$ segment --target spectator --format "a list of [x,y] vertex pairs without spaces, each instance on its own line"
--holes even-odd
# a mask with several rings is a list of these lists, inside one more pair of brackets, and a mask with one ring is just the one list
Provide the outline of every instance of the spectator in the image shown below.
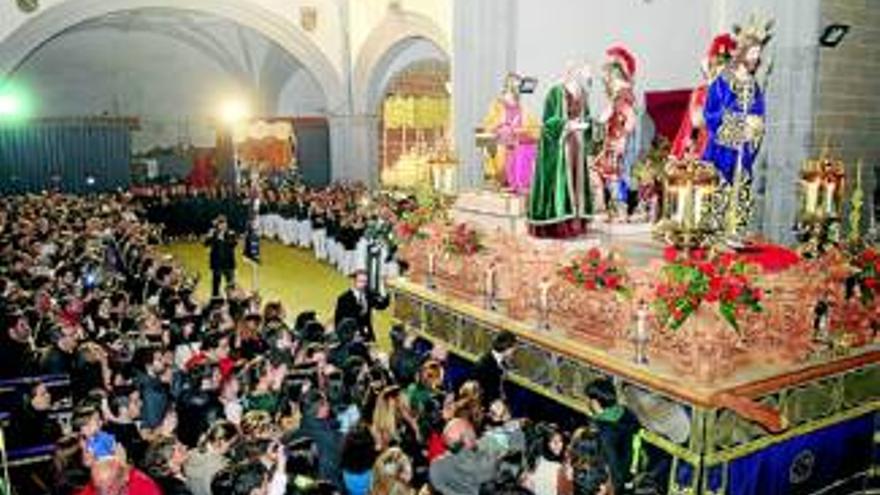
[[187,476],[187,485],[193,495],[211,495],[211,482],[214,476],[229,465],[229,461],[226,456],[233,445],[238,439],[238,432],[236,426],[228,421],[219,421],[214,423],[205,435],[199,448],[191,453],[184,466],[184,471]]
[[510,360],[516,348],[516,338],[514,334],[507,331],[503,331],[494,337],[491,350],[486,353],[476,362],[472,374],[473,379],[479,383],[482,392],[481,401],[483,407],[487,407],[495,400],[503,397],[503,378]]
[[10,309],[4,323],[7,329],[5,333],[0,335],[0,378],[11,378],[31,375],[35,370],[35,354],[31,346],[32,331],[27,317],[24,312],[18,309]]
[[160,487],[164,495],[191,495],[192,493],[187,486],[183,471],[183,467],[187,460],[188,454],[187,447],[173,438],[163,438],[150,445],[146,453],[144,463],[147,469],[147,473],[153,478]]
[[166,363],[161,348],[147,347],[139,350],[135,357],[135,361],[139,367],[136,378],[142,401],[142,408],[140,416],[144,428],[152,429],[160,425],[168,409],[170,401],[168,386],[165,380],[166,372]]
[[84,489],[80,491],[78,495],[104,495],[108,494],[119,495],[164,495],[157,484],[142,472],[130,466],[120,459],[115,457],[110,457],[94,463],[91,468],[91,481]]
[[364,426],[358,426],[349,432],[344,439],[341,455],[341,467],[343,475],[343,484],[347,495],[367,495],[373,482],[372,470],[376,457],[377,449],[375,440],[370,430]]
[[105,431],[113,435],[116,439],[125,449],[129,460],[136,463],[142,461],[146,448],[146,442],[143,438],[139,428],[136,423],[140,416],[142,405],[138,389],[129,386],[125,387],[118,387],[108,401],[110,415],[104,427]]
[[77,339],[74,329],[66,329],[60,326],[54,326],[49,333],[52,346],[43,357],[41,369],[44,374],[62,374],[71,375],[75,370]]
[[410,460],[402,450],[397,448],[392,448],[385,451],[376,459],[373,471],[373,485],[369,495],[414,495],[415,491],[410,485],[413,475],[412,465]]
[[53,443],[61,437],[61,429],[58,423],[50,416],[52,403],[52,397],[45,383],[38,381],[26,386],[26,390],[22,395],[22,403],[20,410],[15,413],[13,420],[15,434],[7,435],[7,439],[11,447],[35,447]]
[[341,455],[342,437],[331,422],[331,407],[325,395],[317,390],[309,390],[303,397],[301,406],[302,418],[300,428],[293,434],[293,438],[307,438],[314,442],[317,449],[319,461],[319,473],[322,479],[341,485],[342,475],[340,467]]
[[605,461],[607,461],[610,474],[615,493],[623,493],[625,486],[631,480],[630,468],[633,454],[632,447],[633,437],[638,433],[640,426],[636,417],[631,411],[617,401],[616,391],[612,382],[606,378],[590,382],[585,391],[589,401]]
[[564,491],[560,488],[566,484],[560,482],[566,475],[563,462],[566,449],[566,443],[563,431],[557,425],[546,425],[539,434],[538,440],[540,447],[538,455],[533,467],[528,475],[524,485],[533,491],[535,495],[558,495]]
[[479,495],[481,486],[485,483],[494,480],[497,464],[506,451],[499,452],[493,449],[479,448],[475,431],[472,425],[466,419],[456,418],[449,422],[444,431],[444,440],[449,451],[431,464],[429,472],[431,486],[442,495]]

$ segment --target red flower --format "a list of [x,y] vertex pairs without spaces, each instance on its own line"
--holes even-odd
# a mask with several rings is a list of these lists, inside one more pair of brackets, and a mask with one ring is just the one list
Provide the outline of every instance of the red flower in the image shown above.
[[675,247],[671,246],[667,246],[664,250],[663,255],[664,259],[668,262],[672,263],[676,261],[678,253]]
[[736,260],[736,256],[732,253],[726,252],[719,255],[718,260],[719,265],[724,268],[729,268]]
[[709,277],[714,276],[715,272],[714,265],[710,262],[702,262],[697,265],[698,269],[704,274]]
[[620,284],[619,278],[613,275],[609,275],[605,280],[605,286],[611,290],[615,290],[619,288]]
[[600,276],[607,272],[609,267],[607,262],[605,261],[600,261],[596,268],[596,271]]
[[668,295],[670,291],[670,287],[665,284],[661,284],[656,287],[656,292],[659,297],[664,297]]
[[696,248],[690,251],[690,255],[692,259],[698,261],[702,261],[706,259],[706,252],[704,249],[700,248]]
[[725,300],[730,301],[734,300],[738,298],[742,295],[743,287],[737,284],[728,285],[725,296]]
[[880,261],[877,261],[874,267],[874,273],[876,274],[880,274]]
[[677,321],[682,319],[681,318],[683,317],[683,312],[679,309],[677,307],[673,307],[671,310],[671,315],[673,319]]
[[878,280],[875,278],[866,278],[864,282],[865,287],[872,291],[876,290],[878,286]]
[[584,283],[584,288],[588,290],[595,290],[596,288],[596,284],[595,280],[588,278]]
[[755,301],[759,301],[763,298],[763,293],[761,289],[759,288],[753,288],[752,291],[752,299]]
[[601,257],[601,253],[599,249],[594,247],[588,251],[587,256],[590,259],[598,259]]

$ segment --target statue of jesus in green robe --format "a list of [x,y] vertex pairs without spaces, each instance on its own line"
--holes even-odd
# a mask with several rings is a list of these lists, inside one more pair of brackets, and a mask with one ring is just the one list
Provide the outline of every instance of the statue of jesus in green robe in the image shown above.
[[587,159],[592,147],[592,127],[589,115],[587,94],[579,79],[586,81],[586,67],[576,72],[571,71],[565,79],[551,87],[545,99],[543,115],[543,125],[528,205],[527,218],[530,233],[536,237],[551,238],[571,238],[583,234],[592,213],[592,201]]

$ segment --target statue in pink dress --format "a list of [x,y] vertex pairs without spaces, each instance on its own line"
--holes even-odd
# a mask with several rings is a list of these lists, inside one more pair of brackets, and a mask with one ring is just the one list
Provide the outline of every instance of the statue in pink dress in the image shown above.
[[534,166],[539,127],[535,118],[521,105],[519,97],[519,77],[515,75],[508,75],[503,93],[493,101],[483,124],[484,133],[488,134],[494,142],[486,156],[485,166],[485,174],[489,181],[518,195],[525,195],[529,193]]

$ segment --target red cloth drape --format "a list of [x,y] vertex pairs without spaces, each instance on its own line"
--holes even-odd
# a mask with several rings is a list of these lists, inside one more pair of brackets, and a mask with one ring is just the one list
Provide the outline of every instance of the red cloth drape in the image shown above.
[[216,177],[212,154],[208,153],[200,153],[194,155],[192,168],[186,179],[186,183],[191,186],[197,188],[203,188],[213,185]]
[[674,90],[645,92],[646,110],[654,122],[656,134],[666,137],[670,142],[674,140],[682,120],[686,116],[692,88]]

